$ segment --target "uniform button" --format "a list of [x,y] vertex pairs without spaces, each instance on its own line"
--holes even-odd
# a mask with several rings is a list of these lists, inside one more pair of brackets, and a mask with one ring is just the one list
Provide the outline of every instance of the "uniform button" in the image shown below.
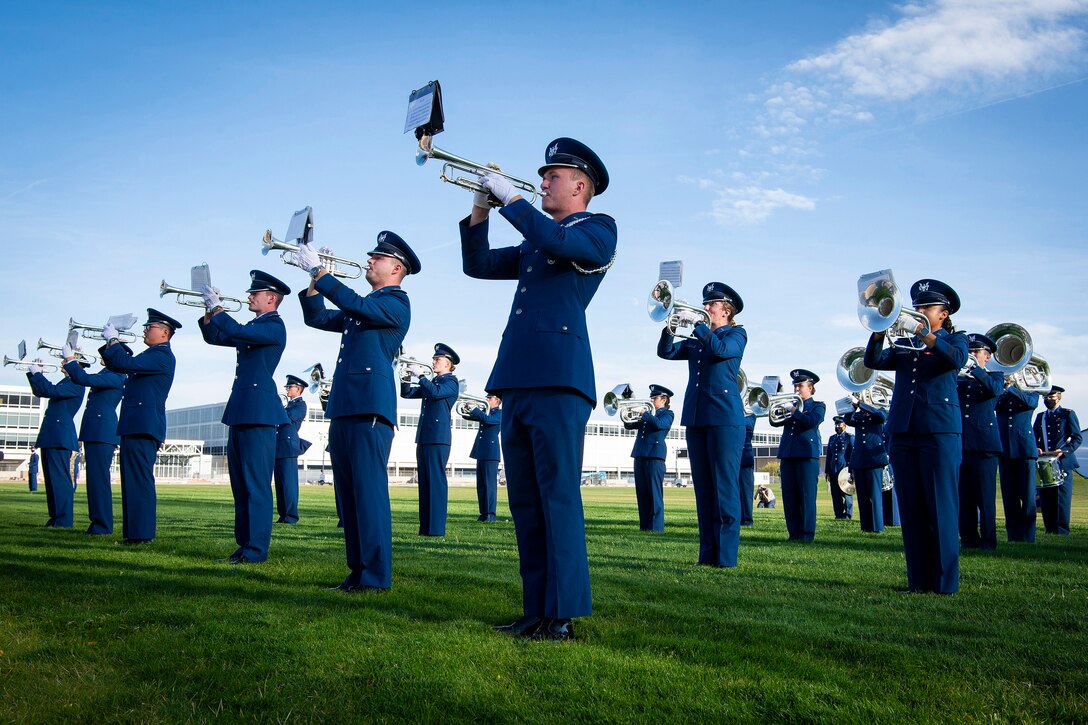
[[562,328],[563,331],[567,331],[568,329],[568,327],[564,325]]
[[367,372],[370,372],[372,368],[368,367],[366,369]]
[[522,314],[522,310],[523,309],[519,308],[517,310],[516,308],[515,314],[519,315]]
[[551,258],[550,257],[547,261],[547,262],[549,265],[553,265],[555,262],[555,260]]
[[341,346],[342,349],[346,346],[342,343]]
[[533,267],[532,266],[528,266],[527,268],[527,272],[531,272],[533,271]]
[[342,362],[342,358],[338,358],[337,362],[340,363]]
[[520,290],[521,293],[525,293],[527,289],[527,287],[523,286]]
[[914,383],[916,382],[916,379],[912,379],[911,382]]

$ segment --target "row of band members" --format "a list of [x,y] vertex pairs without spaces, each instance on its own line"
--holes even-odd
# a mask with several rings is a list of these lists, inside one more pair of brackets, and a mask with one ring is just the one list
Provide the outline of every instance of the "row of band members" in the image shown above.
[[[518,281],[487,390],[503,396],[502,442],[523,587],[522,616],[495,630],[530,639],[563,640],[574,637],[573,618],[591,615],[592,607],[580,487],[585,425],[597,399],[585,311],[616,256],[618,228],[611,217],[586,211],[592,197],[604,193],[610,179],[602,160],[584,144],[564,136],[548,144],[541,173],[542,211],[536,209],[501,175],[485,173],[468,216],[459,222],[464,273],[477,279]],[[343,521],[348,574],[337,587],[347,593],[391,588],[392,550],[387,465],[396,419],[396,383],[391,365],[409,328],[411,304],[400,282],[422,266],[407,242],[391,231],[382,231],[364,270],[370,294],[358,294],[324,270],[317,250],[303,243],[292,261],[312,278],[299,297],[306,325],[341,335],[326,415],[330,420],[328,447]],[[883,349],[882,335],[873,334],[864,359],[869,368],[897,370],[897,382],[886,424],[900,510],[910,591],[955,592],[959,584],[956,534],[957,488],[962,426],[955,380],[967,357],[967,336],[944,324],[960,303],[948,286],[924,279],[912,287],[912,303],[932,321],[924,352]],[[689,377],[681,423],[686,427],[699,530],[699,565],[736,566],[741,518],[740,476],[746,426],[736,381],[748,334],[733,319],[744,309],[739,293],[716,281],[703,288],[703,303],[711,324],[696,325],[693,339],[674,339],[664,330],[657,351],[662,358],[688,361]],[[229,427],[227,458],[235,504],[236,550],[226,559],[232,563],[258,563],[267,557],[277,427],[288,421],[272,377],[286,344],[285,327],[276,310],[290,289],[268,274],[254,271],[248,300],[254,319],[242,325],[222,310],[215,289],[203,289],[207,311],[198,323],[205,341],[237,349],[237,373],[222,421]],[[155,537],[153,464],[165,433],[165,402],[176,364],[168,342],[181,323],[150,308],[144,330],[145,351],[135,355],[108,325],[101,357],[114,385],[92,385],[92,396],[122,404],[114,436],[85,442],[88,469],[102,466],[120,440],[124,542],[147,542]],[[804,399],[783,426],[782,496],[791,540],[811,540],[815,526],[811,511],[820,449],[817,428],[824,404],[809,401],[816,376],[795,370],[795,388]],[[29,374],[37,395],[52,398],[38,443],[43,448],[47,479],[64,480],[50,451],[74,449],[61,430],[70,423],[83,395],[60,388],[93,382],[67,350],[65,372],[73,378],[53,386],[38,372]],[[524,239],[514,246],[492,249],[489,240],[491,201]],[[430,445],[420,440],[421,460]]]

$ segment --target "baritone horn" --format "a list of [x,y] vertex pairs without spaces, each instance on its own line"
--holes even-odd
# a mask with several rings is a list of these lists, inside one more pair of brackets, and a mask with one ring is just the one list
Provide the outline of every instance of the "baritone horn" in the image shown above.
[[[169,294],[175,294],[175,304],[205,309],[202,292],[171,286],[163,279],[160,284],[160,299]],[[241,299],[220,295],[220,303],[230,303],[221,305],[224,310],[230,312],[240,311],[245,303]]]
[[[481,192],[489,195],[489,204],[494,207],[503,205],[491,195],[478,179],[485,174],[494,173],[504,177],[515,187],[531,197],[528,202],[533,205],[540,193],[533,183],[503,172],[493,164],[482,165],[460,157],[434,146],[432,136],[424,134],[420,137],[416,160],[417,165],[422,166],[431,158],[444,162],[439,177],[442,181],[453,184],[473,192]],[[466,176],[454,176],[455,172],[474,176],[475,180]]]
[[[88,339],[104,340],[102,333],[104,326],[97,326],[77,322],[70,318],[68,326],[69,333],[73,330],[79,330],[82,337]],[[125,330],[118,330],[117,340],[124,342],[136,342],[139,338],[135,333]]]
[[647,302],[647,311],[651,320],[658,323],[664,322],[670,335],[690,339],[694,337],[693,329],[700,323],[710,325],[709,315],[701,307],[697,307],[675,298],[673,284],[668,280],[661,280],[653,286]]
[[746,397],[746,407],[757,417],[767,417],[771,423],[783,423],[792,414],[792,408],[800,406],[803,402],[800,396],[794,393],[779,393],[779,378],[774,376],[766,376],[759,387],[750,388]]
[[472,411],[479,410],[486,412],[490,410],[489,402],[485,398],[461,392],[453,405],[453,411],[466,420],[477,420],[472,414]]
[[603,396],[603,409],[610,416],[618,415],[622,423],[633,423],[640,419],[644,413],[653,411],[653,404],[648,400],[633,399],[633,393],[629,384],[620,384]]
[[[858,303],[857,314],[864,328],[874,333],[886,333],[890,346],[902,349],[915,350],[925,349],[925,344],[920,338],[931,333],[928,318],[915,310],[903,307],[902,296],[890,269],[889,269],[863,275],[858,279]],[[922,324],[922,330],[916,329]]]
[[851,407],[855,407],[859,404],[864,404],[870,407],[885,409],[889,409],[895,381],[888,376],[882,375],[864,365],[864,357],[865,349],[861,347],[852,347],[841,356],[836,368],[836,374],[839,384],[851,394],[844,400],[848,400]]
[[988,330],[986,334],[995,344],[995,351],[987,365],[987,370],[1001,373],[1023,392],[1047,393],[1051,389],[1050,374],[1050,366],[1046,360],[1033,352],[1033,343],[1030,335],[1022,326],[1012,323],[1001,323]]
[[419,378],[426,376],[433,376],[434,370],[432,366],[420,360],[407,356],[401,351],[395,361],[397,368],[398,376],[401,381],[411,383],[414,379],[417,383]]

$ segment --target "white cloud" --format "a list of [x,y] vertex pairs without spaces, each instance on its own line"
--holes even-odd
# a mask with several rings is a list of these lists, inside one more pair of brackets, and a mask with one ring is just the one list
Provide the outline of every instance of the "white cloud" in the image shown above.
[[711,216],[720,223],[734,225],[752,224],[764,221],[777,209],[786,208],[805,211],[812,211],[816,205],[816,200],[801,195],[788,192],[780,188],[771,189],[753,185],[742,187],[729,187],[717,189],[717,196],[712,205]]

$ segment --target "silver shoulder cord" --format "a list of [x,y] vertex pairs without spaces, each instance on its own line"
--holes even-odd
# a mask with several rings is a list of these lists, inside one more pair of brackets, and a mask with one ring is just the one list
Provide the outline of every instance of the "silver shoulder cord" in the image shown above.
[[[596,269],[589,270],[585,269],[571,259],[570,262],[574,269],[579,273],[585,275],[597,274],[606,272],[614,263],[618,249],[618,243],[609,262],[603,266]],[[564,228],[568,228],[593,217],[591,216],[582,217],[561,225]]]

